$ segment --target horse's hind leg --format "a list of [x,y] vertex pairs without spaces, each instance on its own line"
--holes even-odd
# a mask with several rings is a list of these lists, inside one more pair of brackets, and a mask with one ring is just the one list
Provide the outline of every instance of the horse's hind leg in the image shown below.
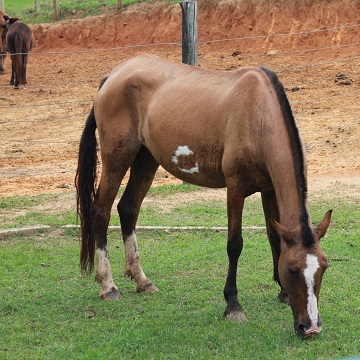
[[279,236],[273,227],[271,221],[274,220],[279,221],[279,214],[278,207],[274,190],[262,193],[262,201],[265,218],[266,222],[267,234],[271,248],[272,252],[273,262],[273,276],[274,280],[278,283],[281,288],[279,295],[279,299],[283,302],[288,302],[288,296],[286,292],[283,288],[280,282],[278,271],[278,263],[280,255],[281,248],[280,243],[280,238]]
[[109,155],[102,153],[102,173],[92,209],[93,226],[94,232],[94,237],[96,245],[96,281],[101,284],[100,298],[105,299],[118,299],[122,297],[113,281],[108,253],[107,240],[107,231],[111,213],[112,206],[119,189],[122,180],[136,155],[138,149],[126,149],[122,149],[121,156],[118,161],[114,161],[114,153],[120,153],[119,149],[114,148]]
[[23,59],[22,70],[21,83],[25,85],[27,84],[26,72],[28,59],[28,54],[26,53],[27,54],[23,54]]
[[96,244],[96,274],[95,278],[98,283],[101,284],[100,298],[105,300],[110,299],[120,299],[122,296],[113,282],[108,252],[107,239],[107,231],[110,218],[111,208],[119,188],[122,179],[126,172],[126,170],[122,172],[108,171],[103,167],[103,171],[97,192],[95,198],[92,210],[94,237]]
[[118,204],[118,210],[120,218],[124,244],[126,261],[125,274],[135,280],[136,284],[136,292],[144,291],[149,292],[154,292],[158,291],[157,287],[152,284],[151,280],[146,277],[142,269],[140,262],[140,257],[136,237],[135,228],[138,217],[141,204],[152,183],[156,171],[159,165],[148,150],[144,147],[142,147],[135,159],[131,167],[130,174],[130,178],[124,193]]
[[10,85],[14,85],[15,81],[16,66],[15,57],[17,55],[10,55],[11,59],[11,64],[12,62],[11,67],[12,71],[11,72],[11,76]]

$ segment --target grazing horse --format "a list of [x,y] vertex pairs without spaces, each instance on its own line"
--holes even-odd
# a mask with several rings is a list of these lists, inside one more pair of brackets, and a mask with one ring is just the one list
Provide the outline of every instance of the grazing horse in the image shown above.
[[[228,237],[227,250],[229,265],[224,291],[226,303],[225,318],[242,323],[246,321],[243,309],[239,302],[236,282],[238,260],[243,247],[242,228],[242,215],[245,197],[261,191],[268,236],[272,250],[275,280],[280,284],[280,300],[289,302],[293,313],[295,329],[302,336],[312,336],[321,330],[318,302],[321,281],[328,261],[318,241],[324,236],[330,223],[331,209],[316,228],[312,226],[307,203],[306,159],[299,133],[284,89],[274,72],[264,68],[246,68],[228,72],[198,68],[150,56],[141,55],[118,66],[101,83],[81,138],[76,179],[78,212],[81,222],[82,242],[80,258],[82,271],[92,272],[96,253],[96,279],[101,285],[100,298],[105,299],[118,299],[123,298],[112,278],[107,245],[107,233],[111,208],[125,173],[130,167],[130,178],[117,207],[120,218],[126,259],[125,274],[135,280],[137,292],[157,292],[157,288],[142,270],[135,230],[141,204],[150,187],[159,164],[176,177],[186,182],[205,187],[227,188]],[[100,181],[96,190],[97,141],[95,133],[98,129],[101,152],[102,168]]]
[[34,44],[34,37],[31,29],[25,24],[16,18],[10,18],[6,38],[6,46],[10,54],[11,59],[12,63],[12,73],[10,83],[10,85],[14,85],[15,88],[18,88],[20,84],[27,84],[26,74],[26,70],[28,58],[28,52],[33,48]]
[[6,54],[6,36],[7,30],[6,30],[8,19],[9,21],[9,17],[7,14],[0,10],[0,38],[1,36],[0,43],[0,74],[4,73]]

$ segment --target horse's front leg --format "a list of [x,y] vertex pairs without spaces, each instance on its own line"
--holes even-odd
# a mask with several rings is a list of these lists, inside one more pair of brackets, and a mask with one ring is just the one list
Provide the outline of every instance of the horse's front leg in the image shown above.
[[281,289],[279,295],[278,294],[280,301],[287,303],[289,302],[288,294],[284,289],[281,284],[278,271],[278,265],[281,249],[280,242],[280,238],[276,231],[272,225],[272,220],[280,221],[278,207],[274,190],[262,193],[262,202],[266,223],[267,234],[271,248],[272,252],[273,262],[273,276],[274,280],[278,283]]
[[236,281],[237,277],[237,272],[238,260],[242,251],[243,246],[242,231],[241,227],[242,225],[242,214],[244,203],[244,199],[243,195],[238,193],[239,189],[238,186],[231,186],[231,184],[227,184],[227,200],[228,222],[228,234],[227,251],[229,263],[228,273],[224,290],[224,294],[227,305],[224,314],[227,320],[243,323],[247,320],[245,316],[244,311],[238,300],[238,293]]

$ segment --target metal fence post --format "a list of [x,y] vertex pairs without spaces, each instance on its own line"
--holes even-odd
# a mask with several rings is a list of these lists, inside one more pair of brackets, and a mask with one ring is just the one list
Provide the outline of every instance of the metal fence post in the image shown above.
[[197,65],[198,55],[198,39],[197,16],[197,0],[188,0],[180,3],[182,10],[182,62],[191,65]]

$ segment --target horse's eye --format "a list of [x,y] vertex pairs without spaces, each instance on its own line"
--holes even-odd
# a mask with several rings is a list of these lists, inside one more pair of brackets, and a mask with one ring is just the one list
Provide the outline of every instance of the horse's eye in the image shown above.
[[298,275],[300,271],[297,267],[293,266],[288,266],[288,268],[289,272],[293,275]]

